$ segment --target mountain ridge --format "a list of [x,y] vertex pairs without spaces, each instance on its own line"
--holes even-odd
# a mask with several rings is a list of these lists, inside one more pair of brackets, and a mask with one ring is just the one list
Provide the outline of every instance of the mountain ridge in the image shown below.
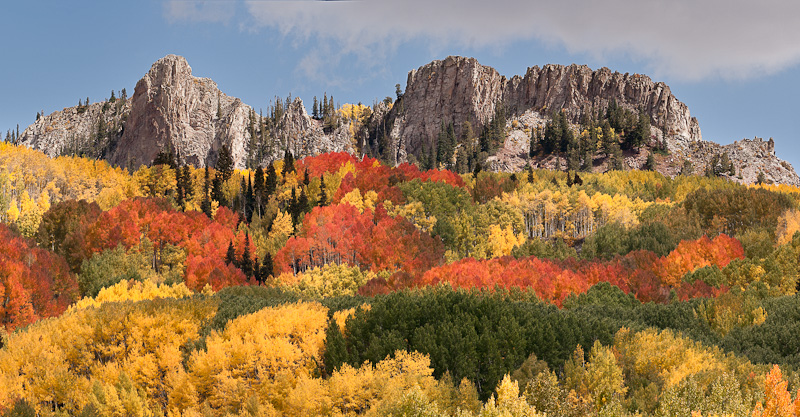
[[[65,153],[82,154],[131,168],[151,162],[160,151],[173,150],[179,162],[201,167],[215,164],[221,146],[230,146],[236,168],[264,165],[281,157],[286,148],[298,157],[333,151],[382,157],[393,163],[413,161],[436,147],[441,123],[452,123],[459,138],[467,121],[477,132],[490,122],[497,106],[501,104],[509,115],[504,141],[495,155],[489,155],[484,163],[488,169],[516,171],[528,164],[550,168],[563,168],[558,158],[528,158],[526,151],[531,137],[513,121],[526,121],[522,126],[543,126],[554,111],[562,112],[573,125],[589,114],[603,113],[612,102],[623,109],[644,112],[650,119],[653,140],[666,143],[671,156],[658,158],[657,170],[667,175],[677,175],[687,159],[699,173],[706,169],[713,157],[726,152],[740,169],[731,179],[740,182],[753,182],[762,171],[768,181],[800,186],[800,179],[791,165],[775,157],[773,142],[746,140],[723,146],[702,140],[698,120],[690,115],[688,106],[677,99],[664,82],[655,82],[645,75],[613,72],[607,68],[593,70],[583,64],[532,66],[524,74],[507,77],[473,58],[452,56],[409,70],[405,91],[393,102],[376,102],[366,123],[337,115],[333,123],[310,117],[300,99],[276,102],[282,108],[263,118],[239,99],[224,94],[210,78],[194,77],[186,58],[170,54],[155,62],[136,86],[133,97],[64,109],[40,118],[20,135],[19,143],[54,156]],[[642,169],[647,153],[626,154],[624,168]],[[602,160],[594,169],[605,169]]]

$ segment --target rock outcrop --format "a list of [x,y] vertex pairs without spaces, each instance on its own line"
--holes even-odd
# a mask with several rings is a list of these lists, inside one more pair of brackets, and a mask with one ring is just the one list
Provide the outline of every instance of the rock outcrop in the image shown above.
[[[651,136],[661,140],[665,133],[669,156],[657,155],[657,169],[666,175],[678,175],[688,160],[695,173],[702,173],[716,155],[727,154],[737,170],[729,179],[752,184],[761,172],[770,182],[800,185],[800,180],[791,165],[775,157],[773,140],[747,139],[723,146],[702,140],[697,120],[690,116],[687,106],[672,95],[668,86],[638,74],[621,74],[604,68],[594,71],[583,65],[530,67],[524,76],[507,78],[472,58],[452,57],[431,63],[409,72],[405,93],[394,103],[388,100],[375,104],[371,117],[360,125],[356,121],[338,120],[323,127],[323,122],[309,117],[301,99],[283,102],[271,116],[261,117],[242,101],[222,93],[211,79],[194,77],[186,59],[171,54],[157,61],[137,84],[132,97],[68,108],[40,118],[20,135],[20,143],[53,156],[67,154],[106,159],[115,164],[132,168],[152,162],[159,152],[172,148],[179,162],[201,167],[216,164],[221,146],[230,145],[236,168],[265,164],[282,157],[286,148],[297,158],[332,151],[377,155],[392,163],[401,163],[432,150],[443,122],[453,124],[459,138],[468,121],[475,135],[495,114],[496,106],[502,104],[507,116],[506,139],[495,155],[486,158],[484,168],[495,171],[518,171],[526,165],[564,170],[564,159],[552,155],[529,159],[530,130],[543,128],[553,111],[563,111],[572,123],[578,123],[587,112],[604,112],[612,100],[625,109],[645,112],[651,119]],[[623,164],[628,169],[641,169],[648,154],[644,152],[626,151]],[[604,156],[595,155],[594,170],[605,170]]]
[[230,145],[236,168],[243,168],[250,136],[247,130],[253,110],[238,99],[224,95],[211,79],[193,77],[191,68],[183,57],[169,55],[155,62],[149,71],[137,84],[131,100],[131,111],[123,135],[110,161],[115,164],[125,166],[151,162],[159,152],[170,147],[174,150],[178,159],[200,167],[215,163],[218,150],[225,144]]
[[[270,131],[261,131],[267,127],[263,119],[239,99],[223,94],[211,79],[193,77],[191,68],[182,56],[169,55],[155,62],[148,73],[137,83],[133,96],[121,106],[109,106],[107,102],[66,109],[41,118],[21,135],[20,142],[27,146],[45,151],[50,156],[66,153],[85,154],[85,152],[67,152],[76,142],[90,149],[104,149],[90,156],[107,159],[113,164],[126,167],[136,167],[141,164],[150,164],[159,152],[170,149],[174,151],[179,162],[192,164],[198,167],[215,164],[222,145],[230,146],[236,168],[262,164],[281,157],[286,146],[299,158],[327,151],[355,152],[347,123],[329,134],[324,133],[320,122],[309,117],[301,100],[295,99],[286,109]],[[106,126],[118,126],[117,130],[102,144],[95,143],[93,131],[102,117]]]
[[113,102],[103,102],[67,108],[41,117],[33,124],[25,129],[20,136],[19,142],[31,148],[41,151],[51,157],[62,155],[82,155],[90,157],[103,159],[109,156],[122,132],[124,123],[130,111],[130,102],[123,99],[119,99]]
[[727,145],[721,145],[711,142],[701,142],[689,144],[688,149],[675,151],[680,152],[695,166],[695,172],[700,173],[704,172],[716,154],[720,156],[727,154],[734,167],[736,174],[727,176],[731,180],[746,184],[755,183],[760,173],[764,173],[764,178],[767,183],[773,183],[800,186],[800,179],[791,164],[778,158],[775,154],[773,138],[766,141],[757,137],[753,139],[743,139]]
[[636,74],[621,74],[605,68],[594,71],[584,65],[530,67],[526,74],[508,79],[493,68],[481,65],[475,58],[452,57],[435,61],[409,72],[406,88],[402,101],[402,111],[395,137],[407,153],[419,154],[422,149],[432,147],[442,122],[453,123],[459,136],[464,122],[469,122],[476,133],[495,113],[495,106],[502,103],[510,117],[517,116],[532,110],[546,116],[554,111],[564,111],[573,123],[578,123],[583,115],[605,110],[613,99],[621,107],[631,110],[641,110],[650,116],[652,126],[673,136],[695,141],[703,139],[696,118],[691,117],[687,106],[672,95],[668,85],[654,82],[647,76]]

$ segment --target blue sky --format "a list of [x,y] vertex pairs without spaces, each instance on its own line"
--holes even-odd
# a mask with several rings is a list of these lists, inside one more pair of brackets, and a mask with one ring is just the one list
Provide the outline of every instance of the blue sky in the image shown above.
[[79,99],[101,100],[125,87],[131,96],[136,83],[157,59],[172,52],[186,57],[195,75],[212,78],[226,94],[237,97],[257,109],[266,107],[273,96],[299,95],[309,107],[314,95],[332,94],[338,103],[372,102],[394,94],[395,83],[405,86],[407,71],[448,55],[469,55],[509,76],[523,73],[531,65],[580,63],[619,71],[646,74],[657,81],[665,81],[699,121],[704,139],[724,143],[756,136],[775,139],[778,156],[798,167],[800,132],[794,125],[800,110],[800,24],[800,2],[780,0],[756,2],[740,0],[612,0],[601,2],[587,0],[537,1],[503,0],[407,0],[317,1],[225,0],[207,1],[175,0],[65,1],[41,0],[4,2],[0,6],[0,60],[0,127],[3,133],[19,124],[21,130],[34,121],[37,111],[48,113],[77,104]]

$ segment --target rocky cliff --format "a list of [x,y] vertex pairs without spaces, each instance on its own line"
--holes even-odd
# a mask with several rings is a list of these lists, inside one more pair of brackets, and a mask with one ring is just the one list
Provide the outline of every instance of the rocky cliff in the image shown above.
[[34,124],[25,129],[20,136],[20,143],[43,152],[52,157],[63,155],[82,155],[100,159],[108,157],[113,150],[122,132],[125,121],[130,111],[130,102],[124,99],[119,99],[112,102],[103,102],[67,108],[39,118]]
[[[236,168],[259,166],[281,157],[287,148],[298,158],[330,151],[358,152],[382,157],[391,163],[407,162],[411,155],[433,150],[442,122],[453,123],[459,138],[467,121],[476,135],[493,116],[500,103],[507,111],[506,139],[495,155],[488,156],[485,169],[516,172],[526,165],[564,170],[564,159],[553,156],[528,158],[531,129],[544,127],[553,111],[563,111],[572,123],[578,123],[585,113],[604,111],[612,100],[625,109],[644,112],[651,118],[651,135],[660,140],[665,132],[670,155],[657,157],[657,169],[666,175],[678,175],[688,161],[696,173],[702,173],[715,155],[727,154],[736,167],[732,180],[751,184],[761,172],[771,182],[800,185],[800,180],[791,165],[775,157],[773,141],[746,140],[723,146],[703,141],[696,118],[691,117],[687,106],[674,97],[667,86],[642,75],[621,74],[604,68],[594,71],[583,65],[530,67],[525,75],[508,78],[470,58],[450,57],[410,71],[405,91],[396,102],[384,101],[373,106],[372,115],[367,121],[341,120],[327,124],[309,117],[301,99],[288,100],[269,116],[261,117],[239,99],[223,94],[211,79],[193,77],[191,68],[183,57],[170,55],[158,60],[137,84],[132,97],[68,108],[40,118],[20,135],[20,143],[51,155],[72,154],[106,159],[125,168],[151,163],[159,152],[172,148],[180,162],[202,167],[215,164],[222,145],[230,145]],[[625,168],[641,169],[649,150],[641,152],[628,151],[624,156]],[[594,170],[605,170],[604,158],[595,156]]]
[[496,105],[502,104],[510,117],[520,116],[529,111],[534,111],[546,116],[555,111],[564,111],[573,123],[578,123],[583,115],[605,110],[613,99],[621,107],[634,111],[641,110],[650,116],[652,127],[667,132],[669,137],[680,137],[693,141],[702,140],[698,121],[690,115],[688,107],[673,96],[667,85],[654,82],[647,76],[636,74],[621,74],[605,68],[594,71],[583,65],[531,67],[524,76],[515,76],[509,79],[501,75],[493,68],[481,65],[475,58],[451,57],[442,60],[434,61],[415,70],[410,71],[394,136],[407,153],[419,154],[423,147],[431,147],[439,131],[442,121],[453,124],[459,136],[464,122],[469,122],[476,133],[494,114]]
[[100,119],[118,128],[101,147],[105,152],[89,155],[107,159],[113,164],[132,167],[151,163],[160,151],[172,148],[180,162],[192,164],[198,167],[215,164],[222,145],[230,145],[236,168],[261,164],[282,157],[284,148],[288,146],[298,158],[327,151],[354,152],[347,125],[341,126],[330,134],[325,134],[319,122],[309,117],[301,100],[297,99],[289,104],[277,120],[268,123],[240,100],[222,93],[212,79],[193,77],[191,68],[182,56],[169,55],[154,63],[148,73],[137,83],[133,96],[121,106],[111,106],[115,112],[109,113],[107,102],[93,104],[85,108],[69,108],[42,118],[23,132],[20,139],[22,144],[43,151],[52,156],[65,153],[86,154],[81,152],[66,152],[74,142],[93,144],[93,130]]

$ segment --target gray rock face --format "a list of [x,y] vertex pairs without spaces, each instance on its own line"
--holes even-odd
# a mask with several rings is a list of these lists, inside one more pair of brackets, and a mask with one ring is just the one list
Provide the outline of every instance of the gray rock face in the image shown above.
[[[349,123],[344,123],[329,134],[324,133],[322,122],[309,117],[301,99],[296,99],[288,106],[280,121],[277,134],[296,157],[301,157],[329,152],[341,152],[356,153],[349,127]],[[274,155],[274,159],[284,154]]]
[[689,149],[686,153],[688,159],[694,164],[696,172],[702,173],[708,166],[715,155],[721,155],[727,152],[737,174],[728,176],[731,180],[746,184],[751,184],[757,181],[759,173],[763,173],[767,183],[773,183],[800,186],[800,179],[791,164],[778,158],[775,154],[774,147],[774,142],[771,138],[767,141],[757,137],[753,139],[743,139],[727,145],[721,145],[711,142],[702,142],[691,144]]
[[544,115],[563,109],[573,123],[579,122],[582,114],[605,110],[612,99],[620,106],[632,110],[642,109],[650,116],[652,126],[667,131],[670,136],[680,136],[692,141],[701,140],[701,132],[696,118],[691,117],[687,106],[672,95],[668,86],[663,83],[655,83],[648,76],[623,74],[604,68],[594,71],[586,66],[572,65],[568,66],[554,65],[529,68],[526,74],[508,79],[492,68],[480,64],[474,58],[452,57],[435,61],[410,72],[403,100],[402,120],[396,134],[406,152],[417,154],[423,146],[431,147],[442,122],[453,123],[459,136],[464,122],[469,121],[476,132],[493,117],[496,104],[503,103],[512,118],[532,109]]
[[112,163],[124,166],[150,163],[162,149],[172,146],[179,160],[201,167],[215,162],[218,151],[224,144],[229,144],[237,168],[243,168],[250,136],[248,129],[252,109],[236,99],[223,94],[210,79],[193,77],[191,68],[183,57],[169,55],[155,62],[150,70],[137,84],[131,100],[131,112],[124,132],[118,146],[110,159]]
[[[225,144],[230,146],[236,168],[267,163],[283,156],[283,148],[288,147],[297,158],[329,151],[354,152],[349,126],[346,122],[328,135],[323,131],[321,122],[309,118],[301,100],[296,99],[288,106],[273,130],[267,132],[266,123],[251,108],[240,100],[222,93],[211,79],[193,77],[191,68],[182,56],[169,55],[155,62],[148,73],[137,83],[133,96],[122,105],[92,104],[84,109],[68,108],[41,118],[21,135],[21,143],[55,156],[78,144],[89,150],[101,148],[103,152],[89,153],[92,157],[103,158],[116,165],[135,168],[142,164],[150,164],[160,151],[171,148],[175,151],[178,161],[201,167],[216,164],[219,151]],[[108,141],[98,144],[93,139],[94,131],[101,117],[105,124],[116,128]],[[259,149],[258,156],[252,153],[255,148]]]
[[[51,157],[68,154],[85,155],[98,158],[104,158],[110,150],[121,131],[125,119],[130,111],[130,101],[118,100],[114,103],[101,102],[84,106],[67,108],[39,118],[36,122],[25,129],[20,136],[20,143],[33,149],[39,150]],[[103,131],[98,138],[98,125]]]
[[[687,106],[676,99],[665,84],[652,82],[647,76],[615,73],[605,68],[593,71],[584,65],[530,67],[526,74],[509,79],[471,58],[453,57],[431,63],[410,72],[404,97],[394,104],[378,103],[368,124],[368,132],[380,132],[369,146],[362,135],[357,145],[348,119],[325,131],[321,121],[310,118],[299,98],[288,104],[279,119],[262,118],[240,100],[223,94],[211,79],[194,77],[186,59],[170,55],[158,60],[138,83],[131,99],[69,108],[43,116],[21,134],[20,143],[50,155],[75,154],[104,159],[126,168],[151,163],[159,152],[171,146],[180,161],[200,167],[215,164],[222,145],[230,145],[236,168],[265,164],[283,156],[284,149],[290,149],[296,158],[332,151],[353,153],[368,146],[392,162],[400,163],[434,145],[442,122],[452,122],[459,137],[465,121],[469,122],[476,134],[493,117],[496,105],[501,102],[507,110],[507,136],[503,147],[486,161],[489,170],[518,171],[527,164],[563,170],[564,159],[551,156],[532,161],[528,155],[530,129],[543,127],[553,110],[563,110],[573,123],[578,123],[585,112],[605,110],[611,100],[630,110],[642,109],[650,115],[653,135],[658,138],[666,131],[670,156],[659,158],[658,170],[671,177],[679,173],[685,159],[691,161],[695,172],[702,173],[715,155],[728,154],[737,171],[732,180],[751,184],[762,171],[769,182],[800,185],[800,180],[791,165],[775,157],[773,140],[747,139],[724,146],[702,140],[697,120],[691,117]],[[630,169],[640,168],[646,158],[646,152],[625,155],[625,165]],[[605,167],[601,157],[595,157],[595,168],[601,170]]]

